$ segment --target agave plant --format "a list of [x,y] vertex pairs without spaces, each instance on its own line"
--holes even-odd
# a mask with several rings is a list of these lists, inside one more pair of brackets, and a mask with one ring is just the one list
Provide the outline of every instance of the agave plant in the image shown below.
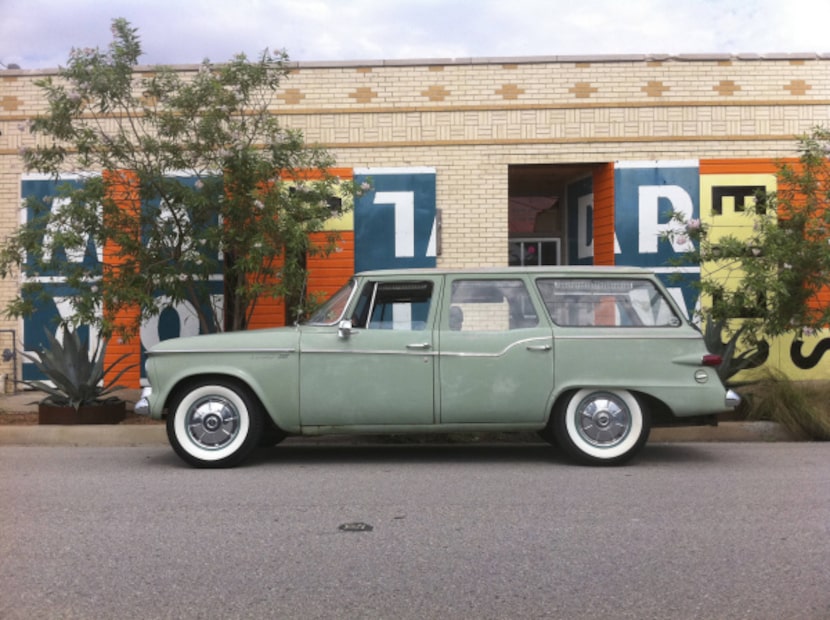
[[726,322],[722,320],[715,320],[710,316],[706,322],[704,334],[704,339],[709,352],[721,356],[722,362],[717,369],[718,375],[725,384],[735,375],[743,370],[757,368],[766,362],[769,352],[769,344],[765,341],[761,341],[754,347],[749,348],[738,354],[737,350],[741,337],[747,326],[746,324],[742,325],[736,330],[731,332],[727,341],[723,342],[723,334],[726,330]]
[[117,400],[113,397],[103,398],[117,389],[122,389],[116,383],[121,376],[134,365],[125,368],[107,382],[103,381],[108,373],[129,354],[122,355],[105,369],[104,364],[106,343],[101,341],[90,354],[89,341],[83,341],[77,331],[72,330],[66,325],[62,325],[62,339],[57,338],[49,330],[45,329],[48,346],[42,346],[37,355],[22,353],[24,357],[33,363],[46,377],[48,381],[27,380],[22,382],[49,395],[41,402],[48,404],[73,407],[77,411],[81,406],[96,405]]

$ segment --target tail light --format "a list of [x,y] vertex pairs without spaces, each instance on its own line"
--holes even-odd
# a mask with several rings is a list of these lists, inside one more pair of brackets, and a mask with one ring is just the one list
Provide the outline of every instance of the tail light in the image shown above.
[[707,354],[702,357],[701,362],[703,366],[715,367],[720,365],[723,360],[721,356],[716,354]]

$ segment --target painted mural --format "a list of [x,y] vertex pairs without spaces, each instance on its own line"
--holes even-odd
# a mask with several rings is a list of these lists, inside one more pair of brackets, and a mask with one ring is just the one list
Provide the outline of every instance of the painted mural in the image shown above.
[[[613,243],[614,264],[640,266],[656,271],[689,317],[707,300],[700,300],[695,283],[701,278],[720,277],[699,264],[679,268],[672,263],[692,249],[687,242],[670,242],[661,236],[671,225],[672,212],[682,212],[687,219],[698,218],[710,226],[710,235],[741,234],[752,224],[743,216],[757,190],[772,191],[776,188],[775,163],[765,160],[687,160],[675,161],[617,162],[613,165],[613,190],[602,204],[594,204],[593,178],[583,178],[568,188],[568,264],[593,264],[596,234],[606,234],[593,226],[597,217],[613,218],[613,231],[609,223],[607,243]],[[371,189],[355,200],[354,212],[333,221],[329,227],[342,232],[342,241],[331,257],[309,259],[309,288],[331,295],[355,270],[435,266],[439,247],[436,201],[436,171],[432,168],[365,168],[352,171],[357,184],[368,183]],[[784,338],[771,344],[768,363],[797,379],[826,378],[830,366],[830,338],[828,332],[798,343]],[[141,326],[140,339],[133,343],[111,343],[109,355],[131,352],[142,359],[145,348],[169,338],[200,333],[195,310],[186,303],[170,304],[161,299],[163,313]],[[29,273],[27,277],[38,279],[50,292],[50,298],[23,322],[23,343],[26,350],[35,350],[42,343],[44,327],[54,330],[58,320],[70,311],[66,300],[72,292],[56,273]],[[36,196],[53,209],[60,208],[56,181],[43,177],[24,177],[21,188],[22,197]],[[103,260],[103,252],[90,239],[85,252],[62,256],[62,260],[80,262],[94,268]],[[255,327],[282,325],[280,311],[265,304]],[[217,273],[211,281],[213,303],[222,306],[222,275]],[[37,378],[32,364],[22,365],[25,379]],[[77,178],[67,177],[60,182],[77,183]],[[95,342],[98,334],[87,334]]]
[[[65,279],[56,272],[38,272],[31,262],[27,260],[24,270],[26,280],[41,284],[45,294],[44,298],[36,301],[38,310],[23,321],[22,341],[24,349],[28,351],[36,350],[46,342],[45,329],[55,332],[59,322],[71,312],[69,300],[73,292],[67,285]],[[32,175],[23,179],[21,189],[24,200],[30,197],[36,198],[42,208],[59,211],[65,201],[59,197],[59,186],[66,185],[77,187],[80,181],[78,176],[68,176],[58,181],[46,176]],[[103,248],[96,246],[94,239],[89,238],[84,252],[68,252],[58,247],[51,258],[57,261],[80,264],[93,272],[100,270],[103,259]],[[42,378],[32,364],[24,362],[22,366],[22,379],[27,380]],[[83,325],[79,330],[81,337],[89,340],[92,349],[98,341],[98,333]],[[44,238],[52,237],[57,231],[47,229],[43,231]],[[25,213],[27,218],[35,217],[30,206]]]
[[[323,258],[312,256],[308,259],[310,292],[326,296],[334,293],[354,273],[356,265],[361,269],[380,269],[398,267],[432,267],[436,265],[437,243],[435,170],[430,168],[368,168],[355,171],[344,169],[331,171],[342,178],[354,178],[358,184],[366,182],[372,189],[356,199],[354,210],[333,218],[327,224],[326,231],[337,231],[340,237],[333,255]],[[130,342],[111,341],[107,352],[110,360],[128,352],[142,362],[138,367],[142,376],[146,349],[161,341],[174,337],[198,335],[201,331],[196,309],[187,301],[176,303],[160,297],[157,301],[162,311],[141,325],[138,338]],[[44,327],[56,334],[57,324],[71,312],[67,300],[72,293],[58,273],[34,273],[30,269],[27,277],[40,281],[49,292],[49,299],[39,303],[36,312],[23,320],[22,332],[25,351],[35,351],[45,342]],[[58,195],[58,185],[78,183],[78,177],[67,176],[59,180],[38,176],[27,176],[22,179],[21,192],[23,200],[33,197],[39,198],[42,204],[52,209],[60,208],[61,202],[51,198]],[[252,327],[269,327],[283,325],[284,316],[281,300],[267,300],[258,305],[256,314],[252,319]],[[91,268],[99,267],[104,259],[103,250],[90,241],[85,253],[59,256],[62,260],[82,262]],[[210,303],[221,312],[223,301],[223,282],[221,272],[210,277]],[[24,362],[22,373],[25,379],[42,378],[32,364]],[[82,327],[81,335],[96,343],[99,334]],[[137,369],[134,377],[125,375],[125,380],[140,381]],[[196,183],[196,178],[182,177],[184,183]]]
[[[701,265],[677,267],[677,260],[692,249],[688,241],[678,240],[672,243],[661,237],[672,225],[672,212],[681,212],[687,220],[700,218],[708,226],[713,239],[729,234],[737,236],[751,232],[752,221],[744,215],[753,206],[755,193],[760,190],[767,192],[776,190],[776,163],[768,160],[685,160],[681,161],[654,161],[620,162],[615,163],[613,204],[595,206],[591,179],[582,180],[568,187],[569,259],[572,264],[592,264],[594,220],[601,208],[613,210],[615,259],[613,264],[645,267],[655,271],[690,318],[708,301],[701,300],[695,282],[702,278],[723,277]],[[793,378],[804,380],[826,378],[830,367],[830,338],[826,332],[800,342],[784,336],[771,344],[767,363]]]
[[368,183],[372,189],[355,200],[354,220],[355,238],[355,268],[357,272],[377,269],[431,267],[436,266],[437,246],[436,202],[436,170],[429,168],[364,168],[355,170],[354,179],[357,184]]

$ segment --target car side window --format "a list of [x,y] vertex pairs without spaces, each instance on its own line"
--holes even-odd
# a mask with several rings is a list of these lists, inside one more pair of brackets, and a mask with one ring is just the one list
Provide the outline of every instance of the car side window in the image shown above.
[[538,326],[539,319],[524,282],[518,279],[482,280],[467,280],[459,279],[452,282],[449,308],[448,323],[451,331],[505,331]]
[[432,299],[433,283],[427,281],[366,282],[361,291],[352,318],[353,328],[417,331],[426,329]]
[[537,280],[537,286],[551,318],[556,325],[574,327],[676,327],[682,323],[660,290],[650,280],[601,278],[593,279],[551,278]]

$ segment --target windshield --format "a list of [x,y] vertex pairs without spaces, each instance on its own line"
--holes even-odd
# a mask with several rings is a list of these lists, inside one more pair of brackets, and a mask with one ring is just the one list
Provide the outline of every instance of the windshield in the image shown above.
[[315,312],[311,316],[306,323],[310,325],[333,325],[338,323],[342,316],[353,291],[355,284],[354,280],[350,280],[347,284],[336,293]]

